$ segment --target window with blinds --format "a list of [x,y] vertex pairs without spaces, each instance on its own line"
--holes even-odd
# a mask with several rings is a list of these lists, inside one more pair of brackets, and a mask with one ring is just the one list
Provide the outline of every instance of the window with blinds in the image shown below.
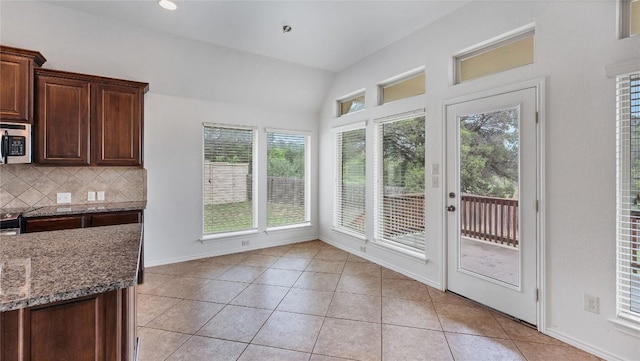
[[339,100],[337,106],[338,104],[338,112],[337,116],[340,117],[340,116],[356,112],[365,109],[365,96],[364,92],[355,96],[354,96]]
[[534,63],[534,39],[535,31],[532,29],[516,35],[511,35],[474,50],[463,53],[454,57],[455,69],[455,84],[485,76],[502,72],[526,65]]
[[384,84],[380,86],[380,104],[384,104],[398,100],[420,95],[425,93],[425,73],[423,71],[418,74],[412,76],[389,84]]
[[617,288],[617,316],[640,323],[640,72],[618,77],[617,82],[617,134],[618,138],[617,165]]
[[306,223],[310,221],[308,194],[308,181],[309,177],[308,166],[308,150],[309,136],[300,134],[268,131],[267,136],[267,227],[276,227]]
[[640,35],[640,0],[618,0],[619,32],[619,38],[621,39],[636,35]]
[[424,109],[399,115],[376,120],[375,168],[374,172],[377,178],[375,198],[375,230],[376,240],[384,243],[388,243],[415,251],[425,251],[425,122]]
[[355,129],[336,132],[336,168],[334,224],[335,229],[348,231],[364,236],[366,223],[365,197],[366,193],[366,130],[363,125]]
[[255,130],[251,128],[233,127],[205,124],[203,132],[204,151],[203,172],[203,234],[210,234],[251,230],[256,228],[254,200],[254,160]]

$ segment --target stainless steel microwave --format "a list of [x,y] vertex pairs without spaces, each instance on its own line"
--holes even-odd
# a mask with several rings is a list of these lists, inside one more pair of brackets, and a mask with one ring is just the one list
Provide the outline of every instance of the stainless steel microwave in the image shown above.
[[1,122],[0,125],[1,140],[0,147],[0,164],[27,163],[31,163],[32,137],[30,124],[20,123],[11,123]]

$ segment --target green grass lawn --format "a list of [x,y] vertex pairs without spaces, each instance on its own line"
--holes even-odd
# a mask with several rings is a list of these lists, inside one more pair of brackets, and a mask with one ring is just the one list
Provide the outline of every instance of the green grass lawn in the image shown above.
[[[205,205],[204,212],[204,234],[238,231],[245,230],[253,228],[252,213],[252,201],[230,203],[215,205]],[[267,213],[268,217],[267,222],[268,227],[273,227],[291,224],[301,223],[305,221],[305,212],[303,207],[281,204],[269,203],[267,207]]]

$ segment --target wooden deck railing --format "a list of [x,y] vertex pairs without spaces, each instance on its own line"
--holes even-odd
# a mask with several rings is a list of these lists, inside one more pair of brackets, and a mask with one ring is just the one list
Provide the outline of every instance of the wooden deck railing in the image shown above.
[[519,245],[518,233],[518,200],[500,198],[484,197],[473,195],[463,194],[461,198],[461,231],[462,235],[490,242],[516,247]]

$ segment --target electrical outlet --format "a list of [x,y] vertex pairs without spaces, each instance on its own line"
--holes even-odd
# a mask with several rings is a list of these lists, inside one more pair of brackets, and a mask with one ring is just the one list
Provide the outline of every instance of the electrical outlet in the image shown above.
[[90,201],[95,201],[96,199],[96,192],[92,191],[89,191],[88,193],[87,200]]
[[242,242],[242,246],[246,246],[250,245],[250,241],[249,240],[245,240],[243,241]]
[[71,193],[57,193],[57,204],[66,204],[71,203]]
[[104,201],[105,199],[105,191],[98,191],[97,193],[97,197],[99,201]]
[[599,298],[591,295],[585,294],[584,295],[584,309],[587,311],[592,312],[598,314],[599,312]]

